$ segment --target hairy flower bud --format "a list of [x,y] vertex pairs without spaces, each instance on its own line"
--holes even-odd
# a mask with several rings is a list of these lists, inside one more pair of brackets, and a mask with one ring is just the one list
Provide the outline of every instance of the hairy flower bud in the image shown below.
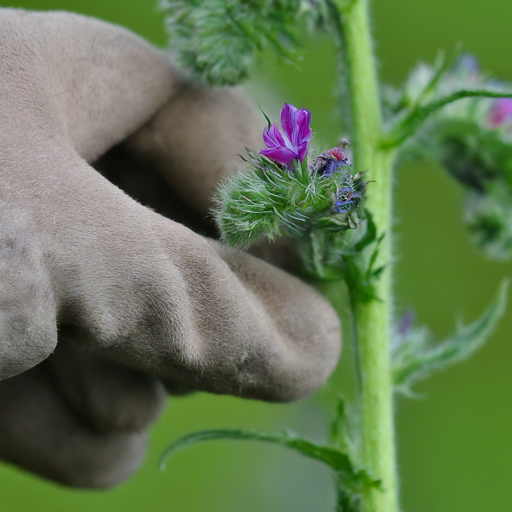
[[357,212],[367,184],[362,173],[352,174],[351,164],[345,152],[348,141],[343,140],[339,147],[329,149],[311,160],[308,154],[308,143],[312,135],[310,126],[311,114],[307,109],[299,109],[287,103],[281,112],[282,131],[268,120],[268,125],[262,135],[267,148],[257,153],[248,149],[245,171],[228,179],[219,190],[218,205],[215,213],[223,241],[231,245],[246,246],[254,242],[262,235],[271,240],[283,234],[301,238],[312,232],[326,231],[340,233],[358,226],[359,218]]
[[476,246],[484,250],[492,258],[498,260],[508,260],[512,255],[512,196],[509,190],[496,182],[488,185],[484,193],[473,191],[469,192],[466,197],[465,221],[468,227],[469,233]]
[[349,141],[343,138],[339,146],[326,151],[317,157],[316,162],[316,172],[324,176],[330,176],[335,172],[341,170],[345,166],[350,166],[351,162],[345,152],[345,149]]

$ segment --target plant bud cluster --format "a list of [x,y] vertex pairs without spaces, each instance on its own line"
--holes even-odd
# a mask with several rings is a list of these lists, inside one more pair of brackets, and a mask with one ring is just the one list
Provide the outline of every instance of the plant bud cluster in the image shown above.
[[[452,103],[432,115],[415,137],[405,146],[406,154],[437,161],[466,189],[464,220],[474,243],[493,259],[509,259],[512,255],[512,164],[512,98],[475,97],[462,99]],[[403,105],[419,103],[425,100],[445,96],[462,89],[469,90],[512,91],[512,85],[489,78],[481,72],[476,59],[469,55],[462,55],[452,67],[420,65],[413,71],[406,83],[401,101]]]
[[295,61],[301,25],[305,22],[309,25],[317,25],[325,19],[326,14],[325,0],[160,0],[160,6],[166,15],[165,21],[171,49],[177,61],[194,79],[214,85],[234,85],[247,77],[256,54],[267,48],[273,49],[277,55],[287,61]]
[[302,238],[313,232],[321,231],[340,233],[357,227],[359,223],[358,209],[367,183],[363,178],[363,173],[353,173],[350,161],[345,151],[348,141],[343,140],[339,146],[310,159],[308,143],[312,133],[309,126],[311,115],[306,109],[297,109],[291,105],[285,105],[281,113],[282,133],[276,124],[269,124],[262,135],[267,147],[257,153],[247,148],[244,169],[224,182],[219,190],[215,215],[223,241],[232,246],[247,246],[265,235],[270,241],[281,235]]

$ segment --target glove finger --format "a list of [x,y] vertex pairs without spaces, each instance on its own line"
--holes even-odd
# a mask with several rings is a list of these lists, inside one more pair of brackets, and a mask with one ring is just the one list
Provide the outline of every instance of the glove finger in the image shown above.
[[[218,235],[217,227],[210,216],[199,213],[171,189],[170,185],[156,168],[149,163],[135,158],[127,151],[125,145],[114,147],[94,163],[94,168],[110,181],[140,203],[202,235],[217,239]],[[249,253],[291,273],[298,274],[300,270],[300,259],[295,240],[286,237],[282,237],[271,243],[265,239],[259,240],[248,249]]]
[[156,420],[162,411],[165,404],[165,392],[162,383],[154,377],[119,366],[93,353],[90,349],[60,335],[57,349],[44,363],[56,388],[68,405],[80,418],[83,422],[98,432],[139,432],[145,429]]
[[0,458],[24,469],[65,485],[86,488],[102,488],[114,486],[125,480],[140,466],[146,450],[147,440],[147,432],[133,433],[100,433],[92,430],[77,417],[66,405],[55,391],[51,382],[43,368],[37,367],[21,375],[0,382]]
[[126,141],[125,147],[133,157],[158,170],[176,194],[194,211],[203,216],[209,214],[213,204],[212,198],[219,181],[226,176],[234,173],[242,164],[239,154],[244,154],[246,146],[256,150],[260,149],[262,142],[262,124],[258,115],[239,89],[227,88],[208,88],[204,86],[189,84],[167,102],[150,122],[140,129]]
[[[227,88],[210,89],[203,86],[189,84],[167,102],[150,122],[133,134],[117,151],[102,162],[101,171],[110,180],[142,203],[202,234],[217,238],[219,233],[211,216],[215,191],[220,181],[243,167],[243,163],[239,155],[245,154],[247,146],[255,151],[261,149],[263,124],[260,116],[239,89]],[[248,249],[251,254],[293,273],[299,273],[301,269],[295,241],[289,238],[281,238],[272,243],[262,239]],[[120,161],[124,163],[122,171],[119,165]],[[125,152],[132,158],[127,158]]]
[[[340,348],[340,327],[338,318],[327,300],[310,287],[284,272],[241,251],[234,250],[200,236],[178,224],[150,212],[152,232],[157,233],[159,240],[141,240],[139,251],[151,246],[152,256],[138,263],[137,280],[124,284],[123,301],[115,309],[110,301],[112,290],[119,287],[104,274],[100,287],[94,288],[95,320],[102,330],[82,329],[79,324],[70,327],[73,337],[83,343],[93,344],[105,357],[159,377],[195,389],[274,401],[294,400],[312,392],[322,385],[335,367]],[[71,317],[79,315],[80,303],[77,310]],[[123,310],[130,307],[130,316]]]
[[34,132],[34,121],[38,130],[56,139],[60,138],[71,144],[84,159],[90,162],[145,123],[166,100],[182,86],[183,79],[171,66],[166,55],[126,29],[84,16],[63,12],[32,12],[10,9],[0,9],[0,69],[4,78],[2,86],[4,97],[9,99],[2,104],[2,115],[9,120],[9,129],[18,128],[21,134]]
[[33,218],[26,209],[6,204],[0,200],[0,380],[16,375],[34,366],[51,354],[56,346],[57,340],[56,302],[48,274],[43,263],[43,246],[34,228]]
[[164,216],[182,224],[197,233],[214,238],[217,238],[217,229],[212,219],[208,216],[193,210],[189,204],[172,189],[161,173],[148,163],[133,157],[123,145],[117,145],[94,162],[93,167],[112,183],[117,186],[137,201]]

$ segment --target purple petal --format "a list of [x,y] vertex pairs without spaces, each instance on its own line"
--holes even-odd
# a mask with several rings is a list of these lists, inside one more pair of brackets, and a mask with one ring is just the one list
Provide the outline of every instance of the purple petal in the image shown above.
[[282,135],[279,130],[276,124],[273,124],[270,128],[270,130],[265,129],[263,133],[263,139],[265,143],[268,148],[276,148],[283,147],[286,145]]
[[353,204],[353,201],[351,200],[347,201],[336,201],[334,206],[333,209],[335,211],[339,213],[341,213],[347,211],[351,209],[351,206],[347,209],[344,209],[343,206],[351,205]]
[[279,148],[265,149],[259,152],[264,155],[278,163],[289,166],[292,160],[297,158],[297,154],[291,150],[285,147],[281,147]]
[[263,135],[263,139],[268,149],[264,149],[260,153],[267,156],[277,162],[289,166],[293,159],[304,161],[307,151],[307,144],[312,134],[310,126],[311,114],[308,110],[304,109],[298,110],[295,106],[285,103],[284,107],[281,111],[281,117],[282,133],[275,123],[268,130],[264,130]]
[[319,175],[326,176],[331,176],[335,172],[341,169],[342,163],[332,158],[328,158],[326,159],[321,159],[319,165],[316,170]]
[[311,112],[306,109],[302,109],[299,113],[297,118],[298,124],[298,138],[299,144],[307,141],[311,138],[312,132],[310,127],[311,119]]
[[297,153],[297,148],[290,140],[286,134],[283,134],[283,137],[285,144],[283,145],[295,153]]
[[285,133],[288,137],[292,144],[295,146],[296,144],[298,133],[297,119],[298,113],[298,109],[292,105],[285,103],[285,107],[281,111],[281,125]]
[[303,162],[305,158],[307,151],[307,141],[306,141],[299,145],[298,150],[299,151],[297,151],[300,162]]

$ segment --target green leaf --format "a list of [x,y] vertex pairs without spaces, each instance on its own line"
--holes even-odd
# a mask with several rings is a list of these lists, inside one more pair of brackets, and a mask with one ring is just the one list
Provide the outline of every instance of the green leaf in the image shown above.
[[[383,233],[376,241],[375,247],[371,255],[365,277],[368,282],[375,274],[373,270],[373,267],[378,256],[380,245],[386,233]],[[383,269],[381,268],[377,273],[378,276]]]
[[336,508],[336,512],[361,512],[363,511],[361,499],[360,495],[347,492],[346,488],[338,481],[340,480],[335,479],[335,484],[337,493]]
[[422,103],[424,99],[429,97],[429,95],[433,94],[441,80],[446,73],[448,69],[450,64],[445,53],[442,49],[437,55],[433,67],[433,72],[432,76],[415,103],[418,105]]
[[337,403],[335,411],[335,416],[330,426],[329,432],[330,436],[329,436],[332,443],[339,446],[346,451],[349,444],[348,440],[349,434],[349,429],[348,422],[345,399],[343,397],[339,397]]
[[161,467],[165,468],[166,462],[172,453],[195,443],[213,440],[247,440],[264,442],[277,444],[299,452],[303,455],[325,463],[334,470],[352,471],[351,464],[348,457],[335,448],[321,446],[296,436],[288,432],[270,432],[255,430],[229,429],[220,429],[216,430],[207,430],[194,433],[185,436],[172,443],[164,452],[161,459]]
[[397,343],[392,354],[392,365],[393,379],[396,391],[411,395],[411,387],[415,382],[429,377],[432,373],[442,370],[455,363],[465,360],[484,344],[495,329],[499,321],[505,312],[507,300],[508,280],[504,280],[501,284],[497,293],[490,305],[478,320],[467,326],[460,329],[456,334],[442,342],[432,346],[427,343],[427,330],[420,330],[412,331],[410,335]]
[[330,443],[339,448],[343,453],[347,453],[350,459],[354,463],[362,461],[360,441],[358,437],[358,417],[351,408],[347,407],[344,397],[340,396],[338,398],[335,410],[335,415],[330,425],[329,432]]
[[356,252],[360,252],[363,250],[377,239],[377,228],[372,215],[370,211],[364,208],[364,213],[366,220],[366,229],[365,233],[361,239],[354,245],[354,249]]
[[164,452],[160,460],[160,466],[162,470],[166,468],[168,458],[178,450],[200,442],[215,440],[246,440],[264,442],[275,444],[288,448],[305,456],[323,463],[335,471],[347,492],[357,494],[369,487],[379,487],[379,482],[371,478],[366,471],[355,468],[349,456],[337,448],[330,446],[325,446],[317,444],[288,432],[270,432],[255,430],[229,429],[220,429],[216,430],[207,430],[194,433],[185,436],[172,443]]

